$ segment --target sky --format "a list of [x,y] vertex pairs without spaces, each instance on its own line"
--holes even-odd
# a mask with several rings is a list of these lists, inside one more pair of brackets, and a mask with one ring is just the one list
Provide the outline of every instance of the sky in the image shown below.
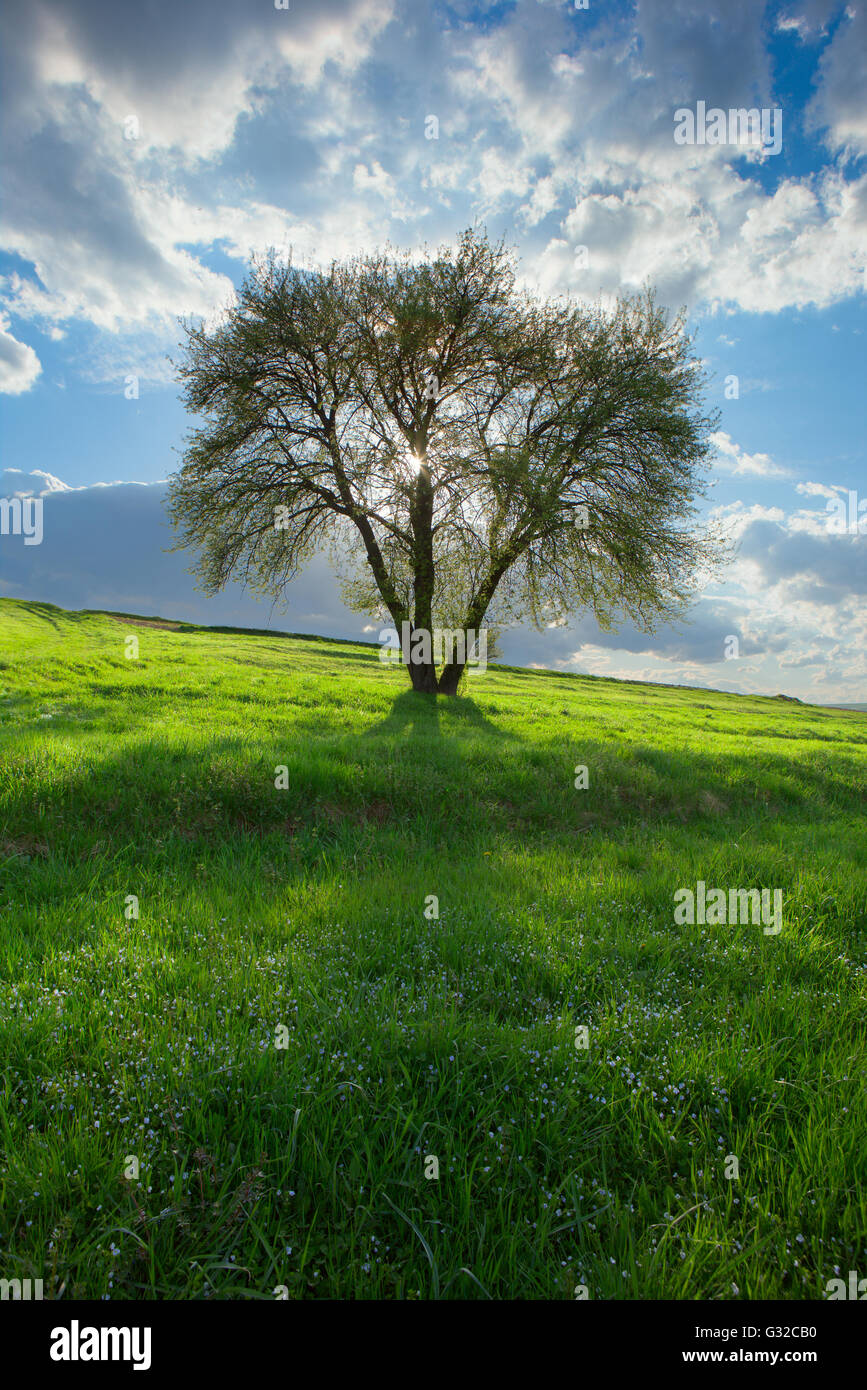
[[[606,634],[584,613],[562,628],[508,630],[499,645],[509,663],[734,691],[793,695],[819,704],[867,702],[867,479],[864,400],[867,357],[867,1],[652,0],[648,2],[352,0],[192,0],[118,5],[112,0],[6,0],[2,24],[0,263],[0,498],[42,497],[42,543],[0,534],[0,595],[85,607],[376,640],[380,625],[344,608],[326,561],[318,556],[277,606],[231,587],[211,599],[196,590],[164,520],[165,481],[180,465],[189,420],[173,380],[182,316],[217,320],[256,253],[272,246],[311,268],[389,243],[424,254],[477,222],[516,247],[522,284],[542,295],[606,299],[651,283],[672,311],[683,305],[709,380],[705,403],[720,414],[706,515],[722,522],[737,548],[729,570],[702,591],[684,619],[646,635],[626,623]],[[744,108],[764,113],[758,143],[709,113]]]

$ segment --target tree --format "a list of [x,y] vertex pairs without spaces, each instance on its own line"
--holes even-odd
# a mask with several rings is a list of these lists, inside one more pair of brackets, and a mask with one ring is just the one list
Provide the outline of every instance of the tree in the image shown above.
[[[185,324],[185,354],[179,368],[187,407],[205,418],[191,434],[180,472],[171,480],[169,509],[181,546],[199,551],[196,570],[207,592],[216,593],[231,577],[276,598],[315,551],[327,546],[343,568],[344,594],[356,609],[391,618],[399,634],[407,622],[414,639],[437,628],[478,632],[484,621],[554,623],[588,607],[606,629],[621,612],[645,630],[683,610],[700,564],[713,562],[712,541],[695,527],[695,503],[714,419],[700,414],[701,377],[680,315],[671,321],[649,291],[619,301],[612,310],[569,301],[541,301],[516,288],[514,255],[478,230],[468,230],[457,245],[420,260],[389,250],[310,272],[269,256],[257,262],[219,325]],[[439,671],[420,639],[409,671],[415,690],[455,694],[464,666],[457,653]]]

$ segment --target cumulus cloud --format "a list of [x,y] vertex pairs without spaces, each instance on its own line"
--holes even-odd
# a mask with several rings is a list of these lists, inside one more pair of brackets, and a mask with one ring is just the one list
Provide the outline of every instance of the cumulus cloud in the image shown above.
[[[865,287],[867,181],[832,163],[816,177],[777,173],[762,181],[754,152],[731,146],[675,146],[672,112],[699,99],[727,108],[774,101],[762,8],[746,0],[726,4],[724,14],[680,0],[644,0],[633,10],[572,12],[567,6],[522,0],[483,24],[471,8],[452,22],[406,0],[327,0],[288,11],[199,0],[159,9],[158,19],[88,0],[60,8],[40,0],[11,0],[6,8],[5,187],[0,243],[34,268],[4,285],[6,305],[48,327],[80,318],[106,331],[164,329],[180,314],[214,314],[233,292],[230,276],[205,264],[205,253],[217,249],[240,261],[271,243],[321,263],[390,238],[413,244],[449,236],[478,215],[504,216],[522,233],[528,276],[547,291],[609,296],[653,279],[668,302],[777,312],[786,306],[828,305]],[[863,5],[840,13],[823,58],[813,120],[842,154],[863,135],[857,68]],[[806,3],[791,13],[810,29],[829,17]],[[438,120],[437,139],[424,138],[429,114]]]
[[716,466],[719,470],[737,476],[750,475],[768,478],[783,478],[788,476],[788,470],[774,463],[768,455],[763,453],[747,454],[724,430],[710,434],[710,440],[717,452]]
[[28,472],[15,468],[5,468],[0,476],[0,494],[7,496],[37,496],[42,497],[59,492],[67,492],[72,490],[66,483],[50,473],[37,469]]
[[163,328],[182,314],[212,316],[234,293],[231,279],[206,267],[191,247],[225,240],[230,250],[243,257],[271,243],[284,244],[295,220],[282,209],[244,199],[244,208],[223,197],[206,197],[195,181],[195,169],[227,152],[242,118],[253,119],[284,82],[294,83],[302,110],[326,68],[345,75],[361,62],[392,13],[387,0],[325,0],[301,13],[200,1],[162,8],[158,21],[120,7],[87,2],[65,8],[13,0],[4,10],[4,198],[0,221],[0,245],[34,267],[35,275],[12,275],[4,286],[6,303],[21,315],[49,324],[80,318],[112,333],[120,327]]
[[17,340],[9,330],[9,325],[7,317],[0,313],[0,393],[17,395],[30,390],[42,370],[40,361],[35,351],[28,345]]
[[805,481],[796,484],[796,491],[808,496],[823,497],[830,499],[836,498],[841,489],[833,487],[817,482]]
[[843,607],[855,595],[867,598],[867,545],[862,537],[833,533],[826,525],[824,534],[792,529],[769,520],[755,520],[744,530],[740,540],[740,554],[757,565],[765,583],[771,586],[784,582],[790,599],[805,599],[824,606]]
[[[836,8],[839,18],[831,40],[820,59],[820,73],[815,96],[808,112],[808,122],[814,128],[823,129],[828,143],[833,149],[857,155],[867,153],[867,106],[864,99],[865,71],[865,54],[867,50],[867,6],[863,0],[853,0],[841,9],[830,4],[824,5],[825,15],[818,22],[823,26]],[[815,15],[811,27],[817,23]]]

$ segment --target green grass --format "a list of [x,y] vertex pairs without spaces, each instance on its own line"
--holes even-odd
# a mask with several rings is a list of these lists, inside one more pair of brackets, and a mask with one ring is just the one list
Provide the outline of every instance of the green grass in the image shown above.
[[[836,1269],[867,1274],[867,1094],[864,1090],[867,716],[760,698],[493,667],[456,700],[408,693],[404,672],[381,667],[375,649],[317,640],[135,625],[122,619],[0,599],[0,1103],[0,1277],[43,1277],[46,1297],[272,1298],[279,1284],[293,1297],[573,1299],[579,1283],[596,1299],[821,1298]],[[714,886],[783,888],[783,932],[771,937],[758,925],[674,926],[673,892],[701,879]],[[575,765],[589,767],[590,789],[575,790]],[[139,660],[124,657],[128,634],[139,636]],[[425,1156],[438,1157],[440,1179],[425,1178]],[[739,1158],[740,1179],[725,1178],[728,1154]],[[589,1026],[589,1049],[575,1048],[577,1026]],[[141,1163],[138,1181],[124,1177],[129,1155]],[[439,919],[424,916],[429,894],[439,898]]]

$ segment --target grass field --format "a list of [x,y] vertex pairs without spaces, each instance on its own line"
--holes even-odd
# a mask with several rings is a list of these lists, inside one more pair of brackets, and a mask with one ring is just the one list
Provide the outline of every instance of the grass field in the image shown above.
[[[376,649],[318,640],[163,627],[0,599],[0,1049],[2,1053],[0,1277],[43,1278],[46,1297],[272,1299],[281,1285],[291,1298],[575,1298],[581,1284],[592,1299],[821,1299],[835,1271],[867,1273],[867,1016],[865,994],[867,717],[777,700],[493,667],[456,699],[410,694],[404,672],[381,667]],[[769,936],[760,925],[674,925],[674,892],[701,880],[712,886],[783,889],[783,931]],[[576,765],[588,767],[589,788],[576,790]],[[138,636],[138,659],[125,657],[128,636]]]

